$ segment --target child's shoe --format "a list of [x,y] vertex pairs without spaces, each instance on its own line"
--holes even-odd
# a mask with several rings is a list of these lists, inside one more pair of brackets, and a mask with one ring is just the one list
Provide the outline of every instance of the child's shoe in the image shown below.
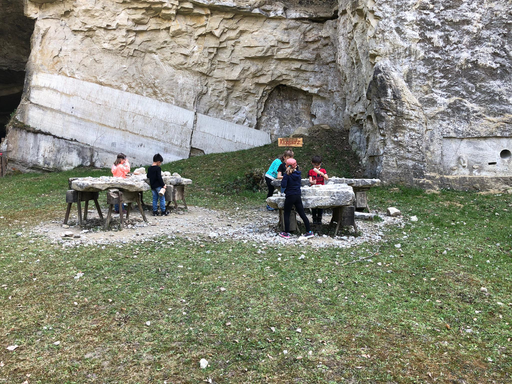
[[162,216],[168,216],[169,215],[169,211],[167,210],[166,210],[162,212]]
[[268,212],[269,211],[274,211],[276,210],[268,205],[266,207]]
[[159,216],[159,215],[158,211],[153,211],[153,216]]
[[280,231],[279,236],[283,238],[288,239],[290,238],[290,234],[286,232],[281,232]]
[[305,238],[310,238],[314,237],[314,233],[311,231],[308,232],[303,235]]

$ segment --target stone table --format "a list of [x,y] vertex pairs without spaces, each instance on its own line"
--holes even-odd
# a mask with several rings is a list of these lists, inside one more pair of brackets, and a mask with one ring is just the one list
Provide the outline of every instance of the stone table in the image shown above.
[[[109,227],[114,204],[119,204],[121,229],[123,225],[123,211],[122,207],[123,203],[128,203],[127,218],[129,218],[132,203],[137,203],[143,219],[147,222],[147,219],[144,213],[141,202],[141,193],[150,189],[149,185],[145,181],[138,177],[131,177],[123,178],[102,176],[102,177],[69,178],[70,191],[67,193],[72,195],[71,202],[67,198],[68,206],[64,223],[67,223],[72,202],[76,202],[78,210],[79,224],[83,225],[81,206],[81,202],[85,199],[86,203],[85,207],[84,218],[87,219],[87,215],[88,201],[92,199],[95,203],[100,217],[103,220],[103,216],[97,200],[99,191],[109,190],[107,197],[107,202],[109,206],[105,227]],[[75,200],[75,192],[76,194],[76,201]]]
[[367,210],[369,213],[370,211],[367,200],[367,192],[374,186],[378,186],[382,183],[380,179],[362,179],[346,178],[330,177],[328,183],[329,184],[346,184],[352,187],[354,191],[355,195],[355,209],[358,211],[362,211]]
[[[355,198],[354,189],[346,184],[334,184],[307,186],[301,187],[302,200],[304,208],[310,208],[333,209],[333,215],[330,223],[330,227],[336,223],[335,236],[339,229],[340,225],[352,225],[357,232],[357,228],[354,218],[354,209],[353,205]],[[284,225],[284,210],[285,194],[276,191],[273,196],[267,198],[266,202],[271,207],[279,210],[280,219],[279,223],[282,229]]]
[[[185,208],[188,209],[185,198],[185,185],[192,185],[192,180],[187,178],[182,177],[177,173],[172,174],[167,171],[162,172],[162,178],[166,186],[167,186],[165,195],[166,203],[166,210],[172,202],[174,204],[174,208],[177,209],[178,204],[178,200],[183,201]],[[144,168],[139,168],[137,173],[132,176],[145,181],[149,186],[149,178],[148,180]]]
[[[378,186],[382,183],[380,179],[366,179],[344,178],[339,178],[334,176],[330,177],[326,185],[333,184],[345,184],[352,187],[354,191],[355,195],[354,206],[357,211],[364,211],[365,209],[370,213],[369,207],[367,201],[367,192],[374,186]],[[281,180],[276,179],[271,182],[273,186],[279,189],[281,186]],[[301,186],[310,186],[309,179],[301,179]]]

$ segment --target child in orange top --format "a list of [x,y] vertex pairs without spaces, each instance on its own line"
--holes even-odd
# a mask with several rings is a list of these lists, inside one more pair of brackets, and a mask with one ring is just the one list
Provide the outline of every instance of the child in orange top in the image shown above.
[[117,177],[126,178],[126,176],[130,171],[130,165],[126,157],[123,153],[119,153],[116,160],[112,166],[111,170],[114,177]]
[[[313,169],[310,170],[308,174],[310,183],[312,185],[324,185],[325,181],[328,181],[328,176],[325,169],[321,168],[322,162],[322,156],[313,156],[312,161]],[[322,218],[323,210],[319,208],[312,208],[313,224],[316,225],[322,225]]]
[[[127,159],[125,154],[121,153],[120,152],[117,156],[116,160],[112,166],[111,170],[114,177],[126,178],[126,176],[130,171],[130,165]],[[119,213],[119,205],[115,203],[115,213]],[[123,212],[124,210],[124,205],[123,207]]]

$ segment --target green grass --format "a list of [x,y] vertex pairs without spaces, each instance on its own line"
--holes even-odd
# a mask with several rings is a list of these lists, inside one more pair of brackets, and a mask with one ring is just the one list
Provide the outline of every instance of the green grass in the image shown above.
[[[28,237],[28,229],[42,220],[62,219],[65,210],[64,197],[68,176],[105,175],[109,172],[80,169],[66,173],[18,175],[0,179],[0,337],[0,383],[164,383],[196,383],[210,380],[217,383],[511,383],[512,288],[510,195],[486,195],[448,191],[433,194],[402,187],[372,188],[369,197],[370,208],[382,211],[393,205],[408,217],[414,215],[420,220],[389,229],[383,242],[346,249],[315,249],[202,239],[187,241],[170,235],[143,243],[67,248],[55,245],[43,237]],[[278,150],[271,146],[246,151],[195,158],[165,165],[167,169],[195,180],[187,199],[190,204],[226,208],[236,202],[240,207],[262,205],[264,192],[225,190],[251,170],[266,168]],[[342,177],[342,168],[326,161],[325,168]],[[199,359],[206,358],[211,365],[205,370],[199,368]],[[309,152],[296,157],[307,166]],[[5,348],[15,344],[20,346],[12,353]],[[360,262],[352,262],[369,255],[373,258]]]

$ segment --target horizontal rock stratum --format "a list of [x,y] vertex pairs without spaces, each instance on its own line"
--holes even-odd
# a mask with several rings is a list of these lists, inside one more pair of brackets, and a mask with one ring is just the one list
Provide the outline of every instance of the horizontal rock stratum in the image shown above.
[[[119,151],[127,154],[133,164],[148,164],[157,151],[168,161],[198,154],[236,150],[266,144],[279,137],[320,124],[349,131],[350,144],[359,155],[368,177],[378,178],[387,183],[466,189],[508,188],[511,184],[512,148],[512,59],[511,48],[512,6],[510,2],[471,0],[358,0],[190,0],[73,1],[26,0],[23,13],[35,22],[22,99],[2,147],[9,150],[11,164],[20,168],[65,169],[81,165],[102,167],[111,164]],[[0,70],[19,68],[22,55],[13,53],[12,43],[0,45]],[[12,28],[19,23],[9,22],[3,28]],[[15,3],[6,2],[7,11]]]

